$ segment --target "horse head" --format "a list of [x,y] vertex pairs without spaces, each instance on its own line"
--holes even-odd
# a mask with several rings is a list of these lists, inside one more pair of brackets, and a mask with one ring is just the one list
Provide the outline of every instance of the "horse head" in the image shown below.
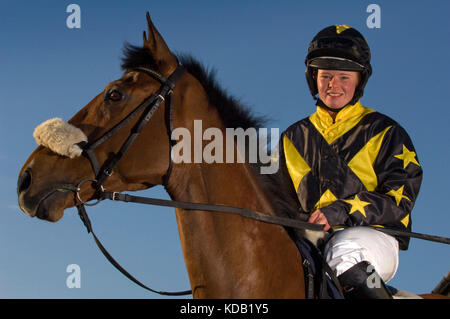
[[[169,77],[178,67],[177,59],[170,51],[162,37],[153,24],[147,12],[148,34],[144,31],[144,46],[135,52],[133,61],[124,60],[123,67],[125,71],[121,78],[108,84],[99,94],[66,123],[60,119],[52,119],[35,128],[34,136],[39,146],[30,156],[20,171],[17,188],[20,208],[28,215],[51,221],[57,221],[62,217],[64,209],[75,206],[79,199],[88,200],[95,197],[94,183],[79,183],[83,181],[93,181],[96,177],[88,158],[82,155],[82,145],[90,145],[110,131],[128,116],[161,87],[161,80]],[[162,183],[162,178],[168,169],[170,160],[170,139],[165,123],[166,103],[162,101],[161,106],[152,116],[149,122],[114,169],[114,173],[106,181],[104,187],[110,191],[140,190]],[[141,114],[136,115],[95,148],[95,156],[100,166],[109,161],[130,134],[131,130],[140,118]],[[185,103],[186,91],[189,95],[189,81],[181,78],[171,97],[176,105],[180,107]],[[68,185],[79,186],[78,198],[64,187]],[[128,45],[127,50],[132,51],[132,47]]]

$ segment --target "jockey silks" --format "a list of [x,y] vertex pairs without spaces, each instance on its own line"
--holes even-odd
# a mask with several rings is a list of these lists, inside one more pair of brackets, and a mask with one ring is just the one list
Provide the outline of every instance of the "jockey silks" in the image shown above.
[[[395,121],[384,115],[364,106],[359,102],[348,106],[339,112],[334,120],[325,109],[318,107],[316,112],[307,118],[293,124],[282,134],[280,142],[280,169],[284,171],[284,175],[289,176],[298,198],[300,207],[303,211],[311,213],[318,209],[323,212],[331,226],[358,226],[371,225],[402,230],[411,230],[411,218],[410,214],[419,191],[422,178],[422,170],[411,140],[405,130]],[[408,249],[409,238],[397,236],[401,249]]]

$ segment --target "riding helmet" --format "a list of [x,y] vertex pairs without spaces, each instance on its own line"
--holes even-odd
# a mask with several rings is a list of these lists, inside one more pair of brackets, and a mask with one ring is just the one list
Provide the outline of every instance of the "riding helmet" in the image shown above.
[[346,25],[332,25],[321,30],[313,39],[309,45],[307,55],[305,60],[306,68],[305,73],[307,82],[311,93],[315,99],[318,92],[316,80],[314,77],[318,69],[357,71],[361,73],[361,79],[353,98],[349,104],[354,104],[362,97],[365,86],[372,72],[372,68],[370,62],[371,57],[369,45],[363,36],[355,29]]

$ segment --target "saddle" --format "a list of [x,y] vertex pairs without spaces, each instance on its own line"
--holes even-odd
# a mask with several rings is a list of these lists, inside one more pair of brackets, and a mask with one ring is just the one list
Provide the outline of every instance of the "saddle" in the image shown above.
[[[305,281],[306,299],[345,299],[339,281],[334,272],[328,265],[323,256],[321,250],[317,247],[317,243],[315,244],[305,237],[301,237],[295,236],[294,241],[303,259],[303,268],[305,276]],[[323,242],[319,244],[322,246]]]

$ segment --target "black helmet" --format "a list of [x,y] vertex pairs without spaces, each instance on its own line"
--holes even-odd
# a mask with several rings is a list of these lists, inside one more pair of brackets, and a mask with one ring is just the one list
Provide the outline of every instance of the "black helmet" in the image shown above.
[[313,39],[308,48],[308,53],[305,60],[306,68],[305,72],[306,78],[310,91],[314,98],[318,92],[317,84],[314,78],[314,73],[319,69],[358,71],[361,75],[361,79],[353,98],[349,104],[355,104],[361,97],[368,79],[372,73],[372,68],[370,62],[371,55],[369,45],[360,32],[353,28],[346,25],[334,25],[325,28],[318,33]]

